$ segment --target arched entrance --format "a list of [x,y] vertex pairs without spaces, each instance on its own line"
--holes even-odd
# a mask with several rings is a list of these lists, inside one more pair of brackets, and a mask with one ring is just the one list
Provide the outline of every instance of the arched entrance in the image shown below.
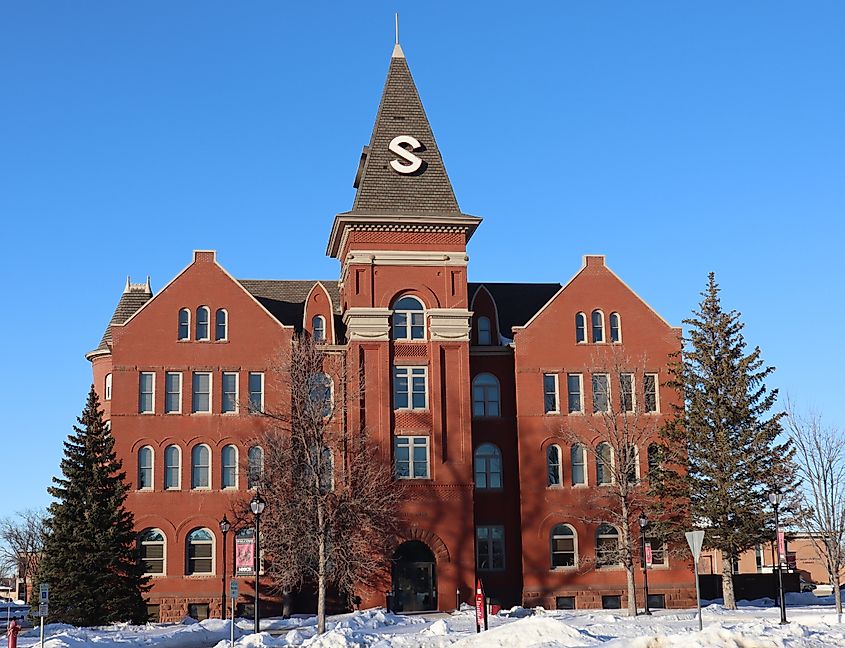
[[433,553],[424,543],[417,540],[406,541],[398,547],[392,558],[393,607],[396,612],[430,611],[437,609],[436,561]]

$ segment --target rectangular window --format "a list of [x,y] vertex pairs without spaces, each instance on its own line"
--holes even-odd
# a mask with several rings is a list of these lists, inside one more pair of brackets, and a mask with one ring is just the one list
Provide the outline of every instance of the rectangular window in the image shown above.
[[169,372],[165,374],[165,413],[181,413],[182,374],[177,372]]
[[602,609],[621,609],[621,595],[602,595]]
[[199,621],[205,620],[209,618],[209,604],[205,603],[192,603],[188,605],[188,616]]
[[556,599],[556,609],[561,610],[572,610],[576,609],[575,604],[575,596],[557,596]]
[[147,616],[147,621],[151,623],[160,623],[160,604],[146,604]]
[[644,374],[644,412],[651,413],[659,412],[659,400],[657,374]]
[[647,545],[650,545],[652,556],[651,566],[666,566],[666,559],[665,544],[657,538],[647,536],[645,540]]
[[250,412],[255,413],[259,413],[264,411],[264,374],[259,372],[251,372],[248,379],[249,397],[249,404]]
[[544,374],[543,378],[544,394],[544,408],[546,413],[555,413],[559,412],[558,405],[558,378],[556,374]]
[[426,479],[430,478],[429,463],[429,437],[421,437],[401,436],[395,438],[394,446],[396,475],[401,479]]
[[592,374],[592,381],[593,403],[593,413],[605,413],[609,412],[609,407],[610,403],[609,396],[609,378],[607,374]]
[[194,372],[193,377],[192,404],[192,413],[211,413],[211,384],[212,380],[211,373],[205,372]]
[[139,378],[139,413],[146,414],[150,414],[154,413],[154,400],[155,378],[155,374],[151,372],[141,372]]
[[581,374],[568,374],[567,378],[568,392],[568,413],[583,413],[582,383],[582,378]]
[[223,372],[222,377],[222,404],[221,408],[223,413],[235,413],[238,409],[238,372]]
[[505,566],[504,526],[479,526],[476,531],[477,535],[477,568],[480,570],[503,570]]
[[427,367],[394,367],[393,389],[394,403],[394,409],[414,409],[422,410],[427,409]]
[[665,594],[648,594],[648,605],[650,609],[663,609],[666,607],[665,602]]
[[622,373],[620,376],[621,407],[623,412],[628,413],[632,413],[635,409],[634,386],[634,375],[630,373]]

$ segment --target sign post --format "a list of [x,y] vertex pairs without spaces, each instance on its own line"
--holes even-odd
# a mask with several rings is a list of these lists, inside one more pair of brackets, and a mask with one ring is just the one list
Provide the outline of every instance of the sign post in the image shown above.
[[49,583],[41,583],[39,587],[39,606],[38,615],[40,618],[40,648],[44,648],[44,620],[47,615],[48,617],[49,593]]
[[230,596],[232,611],[231,615],[230,638],[230,646],[233,648],[235,640],[235,620],[236,600],[238,597],[238,581],[234,578],[230,580]]
[[477,581],[475,597],[476,623],[476,632],[480,634],[482,626],[485,631],[488,629],[486,607],[485,603],[486,603],[481,581],[479,578]]
[[694,569],[696,592],[696,601],[700,632],[703,628],[700,595],[698,565],[705,535],[703,530],[687,532],[685,534],[689,547],[694,559]]

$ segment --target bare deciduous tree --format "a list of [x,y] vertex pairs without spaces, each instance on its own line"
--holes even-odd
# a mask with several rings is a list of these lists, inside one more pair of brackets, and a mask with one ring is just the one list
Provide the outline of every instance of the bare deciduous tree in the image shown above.
[[798,474],[802,481],[802,488],[798,491],[802,499],[803,513],[796,522],[809,533],[817,554],[826,567],[829,581],[833,588],[837,613],[841,622],[842,602],[839,587],[840,574],[845,564],[845,433],[841,430],[825,426],[820,415],[816,413],[805,415],[797,413],[789,401],[787,407],[787,428],[794,448]]
[[38,557],[43,549],[45,534],[45,515],[43,511],[30,509],[16,513],[16,517],[8,517],[0,520],[0,563],[5,571],[15,574],[23,580],[25,592],[36,573]]
[[361,380],[351,380],[356,373],[347,371],[345,354],[326,352],[325,347],[305,335],[296,336],[280,363],[282,382],[278,387],[281,393],[290,395],[289,410],[262,412],[269,423],[260,444],[265,449],[264,469],[260,479],[260,489],[268,504],[262,519],[262,541],[269,557],[267,570],[278,591],[286,591],[309,583],[317,587],[318,633],[325,632],[326,598],[328,587],[334,587],[351,601],[354,587],[383,587],[389,551],[396,535],[397,514],[401,491],[389,462],[360,430],[350,434],[347,424],[347,407],[358,404],[358,395],[350,393]]

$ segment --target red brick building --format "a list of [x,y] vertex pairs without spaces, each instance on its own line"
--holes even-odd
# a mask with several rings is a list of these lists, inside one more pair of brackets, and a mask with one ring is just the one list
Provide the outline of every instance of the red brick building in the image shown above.
[[[365,379],[363,402],[348,425],[365,429],[395,461],[398,477],[408,480],[404,538],[392,558],[394,606],[402,610],[454,608],[457,596],[468,602],[476,576],[484,578],[488,594],[501,602],[586,607],[624,605],[624,572],[612,564],[596,565],[596,547],[614,543],[612,528],[584,520],[591,496],[601,494],[590,424],[618,395],[609,376],[594,378],[596,364],[621,352],[648,360],[629,384],[629,399],[655,423],[675,396],[664,387],[668,354],[679,347],[678,333],[605,266],[603,257],[590,255],[568,284],[468,283],[466,246],[482,219],[461,212],[401,48],[396,45],[370,142],[364,149],[355,183],[357,192],[352,210],[335,216],[326,253],[340,262],[339,281],[237,280],[226,272],[211,251],[196,251],[190,264],[154,296],[148,283],[127,285],[99,347],[89,353],[95,384],[134,487],[127,504],[135,514],[141,556],[153,578],[149,603],[162,619],[219,614],[224,577],[219,519],[250,486],[243,465],[261,462],[255,443],[262,423],[243,404],[280,405],[286,395],[272,391],[274,356],[304,329],[359,366]],[[689,605],[694,593],[690,563],[656,550],[662,562],[650,571],[655,604]],[[253,579],[246,573],[241,583],[242,603],[251,601]],[[370,593],[363,604],[385,604],[385,593]],[[644,447],[637,477],[649,471]],[[226,571],[232,572],[231,544]]]

